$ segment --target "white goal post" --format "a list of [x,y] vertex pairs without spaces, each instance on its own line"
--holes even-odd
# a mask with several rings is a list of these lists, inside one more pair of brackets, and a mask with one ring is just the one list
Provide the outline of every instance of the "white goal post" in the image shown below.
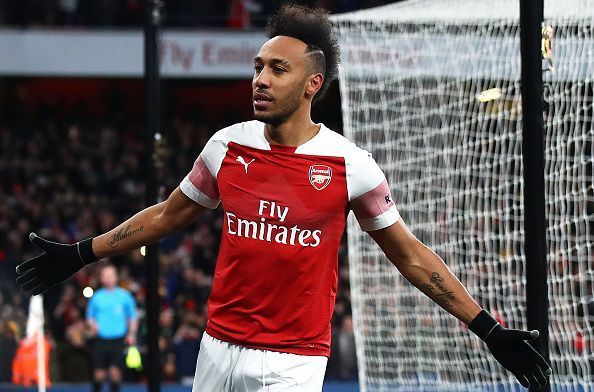
[[[442,257],[475,299],[509,327],[526,329],[524,233],[523,224],[522,138],[520,80],[519,6],[518,0],[410,0],[390,5],[331,17],[342,49],[340,84],[345,136],[370,152],[384,171],[400,214],[417,237]],[[546,194],[550,343],[554,390],[589,390],[594,380],[594,259],[593,116],[594,56],[594,2],[590,0],[545,0],[545,25],[552,27],[552,62],[543,62],[546,100],[549,104],[545,114]],[[516,380],[489,355],[484,345],[460,323],[407,282],[350,216],[348,228],[351,291],[361,391],[417,391],[520,390]]]

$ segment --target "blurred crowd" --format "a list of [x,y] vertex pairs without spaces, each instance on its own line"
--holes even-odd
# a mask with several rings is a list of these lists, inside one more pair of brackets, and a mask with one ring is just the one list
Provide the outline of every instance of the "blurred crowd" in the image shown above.
[[[0,4],[0,24],[24,27],[79,26],[126,27],[141,25],[143,16],[143,0],[30,0],[14,1],[2,0]],[[208,0],[164,0],[165,8],[164,24],[169,26],[235,28],[247,28],[263,26],[267,16],[275,12],[285,0],[228,0],[224,1]],[[296,0],[293,2],[324,8],[334,13],[345,12],[386,4],[395,1],[377,0]]]
[[[144,159],[146,148],[141,136],[139,121],[122,116],[97,117],[82,108],[58,115],[59,110],[35,104],[17,95],[10,98],[6,121],[0,121],[0,353],[0,382],[11,381],[11,364],[18,342],[24,335],[30,297],[15,286],[15,269],[16,264],[38,253],[26,240],[31,231],[52,240],[69,243],[107,231],[144,207],[146,174]],[[163,380],[173,382],[189,382],[193,377],[199,343],[206,321],[206,301],[210,292],[222,224],[221,208],[207,212],[187,228],[160,241],[160,271],[159,290],[161,301],[159,346],[161,351]],[[64,284],[54,287],[44,297],[46,331],[51,347],[49,369],[52,382],[90,382],[91,366],[89,352],[90,335],[84,320],[88,299],[82,295],[84,287],[99,288],[98,273],[104,261],[87,266]],[[193,120],[181,114],[172,116],[167,127],[167,147],[160,152],[162,161],[158,171],[161,197],[166,197],[192,167],[193,162],[212,133],[227,124],[210,124]],[[348,269],[346,263],[346,247],[343,241],[339,255],[340,275],[339,291],[333,321],[334,331],[333,346],[327,374],[329,378],[353,379],[357,376],[352,322],[350,314]],[[139,309],[140,323],[138,341],[141,354],[146,354],[145,292],[146,286],[144,258],[139,251],[108,260],[117,266],[121,285],[134,295]],[[128,370],[124,380],[137,381],[145,379],[144,371]]]

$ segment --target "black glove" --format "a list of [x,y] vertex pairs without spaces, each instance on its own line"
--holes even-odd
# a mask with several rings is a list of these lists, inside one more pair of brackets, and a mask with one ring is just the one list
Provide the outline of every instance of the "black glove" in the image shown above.
[[33,295],[44,293],[50,288],[71,276],[87,264],[94,262],[98,260],[92,249],[92,238],[87,239],[73,244],[64,244],[48,241],[38,236],[34,233],[30,233],[29,238],[32,244],[42,249],[45,252],[16,266],[17,277],[16,281],[23,291],[32,291]]
[[552,373],[551,369],[544,359],[527,341],[536,339],[539,335],[538,330],[528,331],[524,331],[504,328],[486,311],[482,310],[471,322],[468,326],[470,330],[482,339],[487,345],[491,353],[500,364],[514,374],[521,385],[527,388],[530,386],[539,388],[544,386],[548,383],[548,378]]

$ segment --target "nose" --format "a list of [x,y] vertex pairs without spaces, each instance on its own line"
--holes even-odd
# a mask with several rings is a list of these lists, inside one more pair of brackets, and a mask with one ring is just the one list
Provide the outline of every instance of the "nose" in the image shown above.
[[259,74],[254,75],[254,82],[255,86],[261,89],[269,88],[270,86],[270,79],[266,67],[264,67],[260,72]]

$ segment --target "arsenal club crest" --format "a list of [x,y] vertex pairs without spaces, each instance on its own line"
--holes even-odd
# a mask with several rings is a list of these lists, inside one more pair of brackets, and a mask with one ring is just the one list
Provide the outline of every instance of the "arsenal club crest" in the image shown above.
[[329,166],[323,165],[312,165],[309,169],[308,174],[309,180],[312,186],[317,190],[321,190],[328,186],[331,180],[332,176],[332,170]]

